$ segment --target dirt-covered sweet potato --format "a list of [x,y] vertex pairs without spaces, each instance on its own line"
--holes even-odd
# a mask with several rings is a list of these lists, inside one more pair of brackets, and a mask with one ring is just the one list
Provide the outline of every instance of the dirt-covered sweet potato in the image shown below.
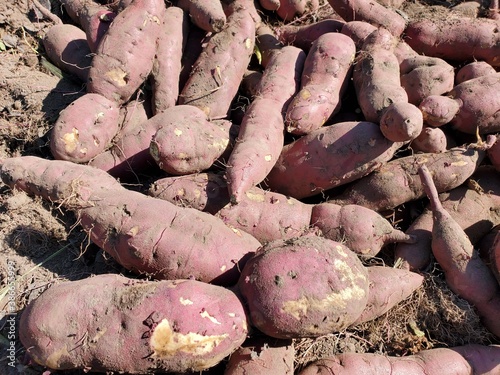
[[428,153],[437,153],[446,151],[447,147],[447,139],[446,134],[441,128],[437,128],[428,126],[424,126],[419,136],[412,140],[410,146],[414,151]]
[[340,243],[312,235],[285,241],[280,240],[272,242],[260,249],[245,265],[238,283],[239,290],[248,307],[251,324],[264,333],[272,337],[284,338],[317,337],[344,329],[354,322],[361,314],[368,300],[368,277],[366,269],[355,254]]
[[240,82],[246,70],[253,52],[255,40],[255,21],[250,10],[239,7],[235,2],[231,13],[227,18],[227,26],[221,31],[212,35],[206,44],[191,70],[190,75],[180,94],[178,103],[193,105],[203,110],[211,119],[215,118],[226,117],[230,108],[231,103],[237,93]]
[[50,149],[54,158],[62,160],[66,160],[78,163],[84,163],[89,161],[96,156],[109,148],[112,140],[119,130],[119,109],[116,103],[99,94],[87,93],[74,101],[61,112],[52,129],[50,135]]
[[489,250],[489,257],[488,262],[489,260],[490,267],[500,285],[500,237],[497,232],[492,245],[490,249]]
[[442,153],[422,153],[394,159],[383,165],[371,174],[360,179],[350,186],[347,190],[330,201],[339,205],[351,204],[358,204],[379,211],[392,209],[404,203],[425,197],[424,188],[418,177],[418,167],[425,163],[435,176],[435,182],[439,192],[448,191],[460,185],[472,175],[485,157],[486,149],[490,144],[475,144],[450,149]]
[[313,206],[311,217],[311,226],[320,230],[321,236],[336,241],[340,241],[360,256],[372,257],[377,255],[380,250],[387,244],[399,242],[405,242],[412,243],[416,241],[414,237],[394,228],[389,221],[373,210],[357,205],[349,205],[342,206],[330,203],[321,203]]
[[164,15],[166,8],[164,1],[160,0],[135,0],[115,17],[108,30],[101,40],[92,61],[87,86],[87,92],[100,94],[108,99],[121,104],[129,101],[132,96],[147,78],[153,67],[157,40],[162,28]]
[[300,77],[306,56],[304,52],[295,46],[285,46],[272,54],[258,86],[256,97],[247,109],[241,124],[237,139],[227,163],[226,174],[230,196],[233,201],[238,202],[249,188],[255,186],[263,181],[276,163],[283,148],[285,128],[284,115],[291,100],[298,90],[300,82]]
[[294,375],[295,348],[293,344],[293,340],[286,340],[273,338],[263,335],[258,335],[248,339],[231,355],[225,368],[224,375],[246,375],[250,374],[255,375],[275,374],[286,375]]
[[367,175],[392,158],[395,151],[401,147],[403,143],[394,143],[384,137],[376,123],[360,121],[338,123],[324,127],[304,136],[285,146],[276,164],[265,180],[266,185],[273,190],[299,199],[320,194],[328,189],[348,183]]
[[[45,196],[59,192],[56,199],[50,199],[55,203],[74,211],[80,224],[89,235],[89,239],[113,257],[120,264],[133,272],[160,279],[192,278],[211,283],[230,285],[236,281],[244,262],[260,245],[256,239],[243,232],[227,226],[219,219],[211,215],[192,209],[178,207],[166,201],[147,196],[138,192],[114,186],[108,189],[107,180],[101,181],[102,171],[92,167],[65,161],[54,161],[33,157],[17,157],[3,160],[0,166],[0,175],[5,184],[13,188],[19,188],[32,194]],[[61,179],[61,175],[66,174],[69,168],[72,178]]]
[[380,123],[382,133],[390,140],[396,142],[410,141],[419,135],[423,126],[422,112],[414,105],[410,103],[405,88],[401,85],[400,65],[394,50],[398,42],[398,38],[394,37],[389,31],[383,28],[378,28],[365,38],[353,71],[353,81],[359,105],[364,116],[367,121]]
[[392,308],[407,298],[423,284],[424,277],[417,273],[406,270],[384,266],[371,266],[367,268],[369,283],[368,301],[366,306],[361,315],[352,325],[356,325],[378,318],[387,312]]
[[192,22],[200,28],[208,32],[220,32],[226,23],[226,17],[224,10],[220,1],[216,0],[177,0],[176,5],[188,13]]
[[88,73],[92,59],[91,55],[91,51],[88,45],[84,31],[76,26],[69,24],[61,24],[51,26],[43,38],[43,44],[45,51],[51,62],[62,70],[78,77],[81,81],[86,82],[88,77]]
[[457,85],[445,96],[428,96],[419,106],[425,119],[430,125],[434,125],[428,119],[436,122],[436,125],[450,123],[453,128],[461,132],[469,134],[487,134],[500,131],[500,98],[496,94],[500,89],[500,73],[494,73],[465,81]]
[[451,290],[474,306],[484,325],[489,331],[498,337],[500,337],[500,297],[500,286],[492,272],[482,260],[466,234],[460,226],[442,205],[431,173],[425,164],[419,168],[418,172],[427,195],[429,199],[433,216],[432,237],[431,248],[434,256],[444,272],[446,281]]
[[449,64],[445,61],[439,58],[427,56],[416,55],[416,56],[406,58],[400,64],[401,84],[407,93],[409,102],[418,106],[422,100],[428,96],[433,95],[441,95],[447,93],[453,89],[455,77],[454,67]]
[[417,52],[424,55],[438,57],[447,60],[452,60],[460,62],[470,62],[476,60],[481,60],[486,62],[495,67],[500,66],[500,33],[498,33],[498,22],[484,17],[476,18],[453,16],[439,17],[415,19],[409,22],[405,30],[404,40]]
[[462,67],[456,72],[455,79],[455,85],[457,85],[468,80],[476,78],[487,75],[496,73],[496,69],[485,61],[474,61],[467,64]]
[[274,27],[274,31],[278,40],[285,45],[293,45],[304,50],[304,51],[308,52],[314,42],[322,35],[328,33],[340,32],[345,22],[339,19],[325,19],[309,24],[294,25],[292,24],[285,24]]
[[397,12],[382,5],[378,2],[374,0],[355,0],[351,1],[347,0],[327,0],[336,13],[343,19],[348,22],[356,20],[360,21],[364,21],[378,27],[383,27],[390,31],[393,35],[398,37],[402,34],[406,27],[406,20]]
[[378,28],[377,27],[368,22],[355,20],[347,22],[343,25],[341,30],[342,34],[349,36],[355,43],[357,50],[361,49],[365,39],[374,31]]
[[212,122],[208,121],[205,112],[196,107],[187,105],[176,107],[187,107],[183,112],[184,119],[175,122],[169,117],[164,117],[164,121],[160,127],[153,136],[149,148],[150,152],[159,167],[170,174],[177,175],[196,173],[208,169],[230,146],[230,130],[232,123],[228,121],[222,121]]
[[[489,166],[480,166],[476,172],[463,184],[449,191],[441,193],[439,197],[442,205],[466,233],[474,245],[495,226],[500,224],[500,176]],[[403,262],[403,266],[415,270],[423,270],[431,265],[432,213],[428,205],[421,214],[414,220],[405,233],[415,236],[417,240],[413,244],[407,243],[398,244],[395,248],[395,259]]]
[[319,7],[319,0],[279,0],[280,4],[279,8],[276,11],[277,15],[284,21],[289,21],[298,16],[302,15],[307,12],[312,12],[316,11]]
[[174,280],[152,281],[132,279],[113,274],[104,274],[76,281],[69,281],[53,285],[29,305],[22,313],[19,333],[20,339],[34,361],[52,370],[78,370],[97,372],[115,372],[135,374],[170,372],[200,371],[214,366],[237,349],[246,339],[248,327],[244,309],[237,295],[225,288],[193,280]]
[[300,82],[301,88],[299,92],[295,94],[287,109],[285,117],[286,128],[288,132],[297,135],[307,134],[319,128],[336,113],[341,109],[341,101],[351,77],[352,66],[356,52],[356,47],[352,39],[343,33],[325,33],[313,42],[305,60]]
[[489,346],[472,344],[457,347],[447,348],[440,347],[421,351],[413,355],[402,356],[398,357],[371,353],[342,353],[332,357],[323,358],[312,363],[299,373],[299,375],[349,375],[353,374],[374,375],[390,375],[427,374],[494,375],[499,369],[500,347],[495,345]]
[[179,7],[171,6],[165,11],[162,30],[158,38],[154,62],[151,73],[153,112],[157,113],[167,108],[174,106],[177,102],[180,89],[179,86],[179,79],[182,68],[181,58],[186,44],[189,28],[188,20],[186,15]]

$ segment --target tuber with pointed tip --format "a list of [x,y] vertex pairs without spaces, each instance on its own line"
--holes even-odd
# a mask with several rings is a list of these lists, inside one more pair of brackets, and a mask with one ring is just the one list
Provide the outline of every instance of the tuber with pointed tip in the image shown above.
[[439,198],[437,190],[431,173],[424,163],[418,171],[425,192],[429,199],[433,216],[432,238],[431,247],[434,256],[444,272],[446,281],[451,290],[474,306],[482,320],[485,327],[498,337],[500,337],[500,291],[500,287],[492,272],[481,259],[478,253],[461,227],[443,207]]

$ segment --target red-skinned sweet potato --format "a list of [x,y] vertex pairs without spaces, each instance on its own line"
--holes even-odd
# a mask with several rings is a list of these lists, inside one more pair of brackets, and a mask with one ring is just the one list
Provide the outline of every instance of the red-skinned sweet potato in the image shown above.
[[[225,288],[191,280],[168,280],[158,281],[136,280],[113,274],[104,274],[77,281],[68,281],[52,286],[28,306],[22,313],[19,333],[21,341],[34,361],[53,370],[78,370],[104,372],[123,372],[134,374],[181,371],[200,371],[214,366],[240,346],[246,338],[248,326],[244,309],[237,295]],[[123,355],[117,343],[126,343],[127,355]]]
[[373,0],[356,0],[352,1],[342,0],[329,0],[328,2],[338,15],[343,19],[348,22],[356,20],[367,22],[377,27],[381,26],[387,29],[395,36],[400,36],[406,28],[406,20],[399,14],[393,10],[388,8]]
[[[500,88],[500,73],[495,73],[468,80],[454,87],[445,97],[433,96],[429,96],[419,106],[427,122],[431,123],[427,119],[438,120],[437,126],[449,122],[454,129],[469,134],[487,134],[500,131],[500,99],[494,95]],[[440,118],[442,113],[447,113],[441,120]]]
[[[92,61],[87,86],[87,92],[100,94],[108,99],[121,104],[127,102],[152,71],[156,47],[156,43],[161,31],[164,15],[166,8],[163,0],[135,0],[115,17],[108,30],[101,40]],[[137,53],[137,46],[141,46],[141,53]],[[122,35],[127,34],[127,39]]]
[[227,19],[227,25],[222,31],[212,35],[206,44],[191,70],[191,73],[180,94],[178,103],[192,105],[201,109],[212,119],[226,117],[232,101],[237,93],[239,85],[249,63],[254,48],[255,38],[255,22],[251,10],[239,7],[235,2],[231,13]]
[[200,28],[208,32],[220,32],[226,24],[227,19],[220,1],[194,0],[178,0],[176,5],[188,13],[193,23]]
[[432,238],[431,247],[434,256],[444,272],[447,283],[451,290],[474,306],[487,329],[496,336],[500,337],[500,297],[500,286],[490,269],[483,262],[466,234],[459,225],[443,207],[439,199],[438,193],[431,173],[424,163],[419,169],[419,174],[426,193],[429,198],[433,217]]
[[447,60],[452,60],[461,62],[477,60],[483,60],[495,67],[500,66],[500,48],[498,28],[498,23],[494,20],[487,19],[483,17],[479,18],[462,17],[447,15],[446,17],[438,18],[437,17],[431,18],[415,19],[410,22],[405,30],[404,40],[417,52],[424,55],[438,57]]
[[88,93],[75,100],[61,112],[50,134],[50,149],[54,158],[62,160],[66,160],[78,163],[85,163],[106,150],[110,145],[112,140],[119,130],[119,108],[115,102],[106,98],[100,94]]
[[468,80],[476,78],[487,75],[496,73],[496,69],[485,61],[474,61],[467,64],[460,68],[457,72],[455,76],[455,85],[457,85]]
[[304,52],[295,46],[286,46],[272,54],[264,72],[258,88],[256,97],[247,109],[243,118],[237,140],[227,163],[226,174],[231,199],[235,202],[239,201],[248,189],[262,182],[276,163],[283,148],[285,127],[283,114],[285,113],[289,103],[299,88],[300,76],[306,56]]
[[276,12],[279,17],[285,21],[289,21],[298,16],[302,15],[307,12],[312,12],[316,11],[319,7],[319,0],[280,0],[280,5]]
[[324,193],[324,191],[353,181],[367,175],[392,158],[395,151],[401,147],[403,143],[395,143],[387,140],[380,131],[380,127],[375,123],[363,121],[364,122],[349,122],[337,123],[317,130],[285,146],[275,166],[266,178],[265,183],[270,189],[299,199]]
[[489,251],[489,262],[491,265],[490,267],[500,285],[500,237],[497,232],[494,240],[492,245]]
[[355,44],[350,37],[340,33],[326,33],[314,41],[307,55],[301,77],[301,90],[294,96],[288,107],[285,117],[286,131],[296,135],[303,135],[320,128],[332,116],[340,110],[341,101],[351,77],[352,66],[356,52]]
[[[466,233],[474,245],[496,225],[500,224],[500,188],[500,179],[492,168],[487,166],[480,166],[476,172],[464,184],[449,191],[441,193],[439,197],[442,205]],[[415,270],[423,270],[431,265],[432,212],[428,207],[415,219],[405,233],[414,235],[418,239],[412,244],[398,244],[395,249],[395,259],[403,260],[403,266]]]
[[436,185],[439,192],[448,191],[460,185],[473,174],[484,158],[488,144],[476,144],[461,148],[454,148],[442,153],[423,153],[395,159],[383,165],[373,173],[355,182],[343,193],[335,197],[330,202],[342,205],[349,204],[356,204],[364,206],[376,211],[390,210],[404,203],[425,197],[424,189],[418,177],[418,167],[425,163],[436,177]]
[[[21,188],[32,194],[48,195],[55,191],[62,192],[53,202],[72,210],[77,214],[79,224],[88,232],[90,240],[108,253],[126,268],[134,272],[161,279],[191,278],[218,284],[230,285],[236,281],[243,263],[260,245],[258,241],[244,232],[227,227],[221,220],[211,215],[192,209],[178,207],[166,201],[149,197],[141,193],[122,188],[102,186],[99,178],[103,172],[92,167],[64,161],[52,161],[34,157],[21,157],[2,160],[0,173],[3,181],[12,188]],[[69,168],[76,177],[62,181],[60,177]],[[213,253],[208,257],[208,252]]]
[[289,375],[293,375],[294,371],[295,349],[293,344],[293,340],[285,340],[272,338],[263,335],[259,335],[248,339],[231,355],[224,371],[224,375],[245,375],[249,374],[258,375],[272,374]]
[[355,254],[342,244],[315,236],[307,236],[285,241],[274,241],[260,249],[257,254],[246,263],[238,283],[239,290],[248,307],[251,324],[269,336],[279,338],[317,337],[344,329],[355,321],[361,314],[367,302],[368,294],[368,282],[367,271]]
[[424,278],[422,275],[407,270],[382,266],[371,266],[367,268],[369,283],[368,301],[361,315],[352,325],[354,326],[378,318],[387,312],[392,308],[407,298],[422,285]]
[[349,36],[355,43],[357,50],[361,49],[365,39],[374,31],[378,28],[377,27],[368,22],[355,20],[351,21],[345,23],[342,27],[341,32],[345,35]]
[[43,39],[43,45],[49,59],[58,67],[62,70],[71,74],[77,77],[83,82],[87,82],[88,73],[92,59],[91,55],[91,51],[87,42],[85,34],[81,29],[76,26],[69,24],[61,24],[59,25],[54,25],[48,30]]
[[412,140],[410,146],[414,151],[428,153],[436,153],[445,152],[447,148],[447,140],[445,132],[441,129],[428,126],[424,126],[422,131],[419,136]]
[[179,92],[179,80],[182,67],[181,59],[187,40],[189,29],[188,19],[185,13],[178,7],[171,6],[165,11],[162,29],[157,42],[156,53],[151,73],[153,110],[155,114],[168,108],[173,106],[177,103]]

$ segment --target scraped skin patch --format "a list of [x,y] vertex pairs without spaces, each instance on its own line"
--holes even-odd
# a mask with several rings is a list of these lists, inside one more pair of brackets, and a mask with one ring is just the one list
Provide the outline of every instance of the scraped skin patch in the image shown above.
[[194,356],[203,356],[213,351],[222,341],[228,337],[228,334],[214,335],[202,335],[192,332],[184,334],[178,332],[174,332],[167,319],[163,319],[156,327],[153,332],[151,337],[150,346],[153,352],[153,356],[161,358],[176,356],[180,352],[190,354]]

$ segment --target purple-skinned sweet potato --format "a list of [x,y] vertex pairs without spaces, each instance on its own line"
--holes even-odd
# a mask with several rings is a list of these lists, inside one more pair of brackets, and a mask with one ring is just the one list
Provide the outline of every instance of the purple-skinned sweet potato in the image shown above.
[[[120,275],[104,274],[76,281],[63,282],[52,286],[26,307],[22,314],[19,333],[21,342],[28,349],[30,357],[37,363],[52,370],[78,370],[96,372],[125,372],[131,374],[142,374],[146,373],[200,371],[214,366],[238,348],[245,341],[248,331],[248,326],[244,308],[236,294],[225,288],[193,280],[172,280],[154,281],[131,279]],[[123,355],[117,343],[126,343],[127,355]]]
[[245,265],[238,283],[239,291],[248,307],[251,324],[267,335],[278,338],[290,338],[315,337],[340,331],[354,322],[361,314],[368,300],[368,277],[366,269],[356,255],[341,243],[310,235],[286,241],[274,241],[260,249]]
[[116,103],[99,94],[87,93],[74,101],[61,112],[52,129],[50,135],[50,149],[54,158],[62,160],[66,160],[78,163],[86,163],[99,154],[103,152],[110,147],[111,142],[119,130],[119,109]]
[[[236,282],[244,261],[261,245],[256,239],[243,232],[227,226],[219,219],[211,215],[192,209],[178,207],[166,201],[150,197],[115,185],[108,187],[108,179],[101,183],[100,177],[104,172],[89,166],[75,164],[71,162],[47,160],[35,157],[17,157],[3,160],[0,166],[0,175],[5,184],[13,188],[22,189],[32,194],[44,196],[59,192],[53,202],[74,211],[80,224],[89,235],[89,239],[113,257],[124,267],[136,273],[160,279],[190,278],[217,284],[231,285]],[[69,169],[74,177],[61,180],[61,176]]]
[[364,121],[360,122],[353,121],[333,124],[310,133],[285,146],[276,164],[267,177],[265,183],[270,189],[299,199],[320,194],[329,189],[346,184],[367,175],[389,161],[402,144],[389,141],[381,132],[378,124]]

